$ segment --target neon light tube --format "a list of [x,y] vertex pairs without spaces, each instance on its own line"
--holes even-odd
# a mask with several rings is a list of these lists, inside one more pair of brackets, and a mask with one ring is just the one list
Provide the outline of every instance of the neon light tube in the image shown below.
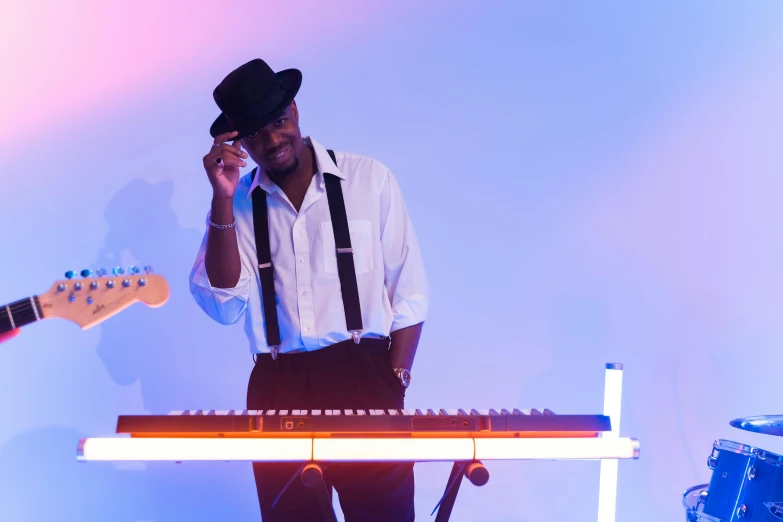
[[549,438],[545,439],[523,438],[512,439],[504,438],[475,438],[476,450],[475,459],[480,460],[554,460],[615,459],[619,458],[630,459],[636,459],[639,455],[639,445],[637,439],[625,438],[608,439],[596,438],[583,439],[577,438]]
[[428,462],[438,461],[483,460],[546,460],[639,458],[639,445],[635,439],[565,438],[558,439],[512,438],[385,438],[381,439],[339,438],[228,438],[91,438],[80,441],[77,458],[82,461],[255,461],[259,462],[352,461],[358,462],[403,461]]
[[[604,400],[604,415],[610,417],[611,425],[611,431],[601,433],[601,440],[615,440],[619,438],[620,427],[623,369],[622,364],[610,364],[606,365]],[[618,460],[604,460],[600,463],[598,522],[616,522],[616,502],[618,475]]]
[[474,440],[470,438],[367,438],[363,439],[359,438],[344,439],[336,438],[316,438],[313,442],[313,458],[317,461],[353,461],[357,462],[384,461],[441,461],[472,460],[474,456]]
[[203,461],[262,461],[279,462],[312,460],[312,438],[303,438],[263,439],[184,438],[89,438],[80,441],[77,453],[78,461]]

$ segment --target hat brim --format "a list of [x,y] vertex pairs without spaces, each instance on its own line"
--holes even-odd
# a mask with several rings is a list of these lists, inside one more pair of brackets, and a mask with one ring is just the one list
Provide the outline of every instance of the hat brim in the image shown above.
[[[275,73],[279,81],[279,89],[282,89],[285,93],[280,103],[263,117],[253,121],[253,128],[242,129],[239,135],[233,139],[240,139],[257,130],[271,122],[274,117],[289,104],[293,101],[301,86],[302,80],[302,73],[296,69],[288,69]],[[213,138],[226,133],[233,132],[237,130],[222,112],[212,124],[210,128],[210,133]]]

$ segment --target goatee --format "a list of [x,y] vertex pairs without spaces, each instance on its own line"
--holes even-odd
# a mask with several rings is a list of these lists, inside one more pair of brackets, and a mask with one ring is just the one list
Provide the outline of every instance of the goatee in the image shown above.
[[270,171],[271,177],[283,177],[288,175],[296,171],[299,165],[299,159],[295,158],[293,162],[290,166],[283,169]]

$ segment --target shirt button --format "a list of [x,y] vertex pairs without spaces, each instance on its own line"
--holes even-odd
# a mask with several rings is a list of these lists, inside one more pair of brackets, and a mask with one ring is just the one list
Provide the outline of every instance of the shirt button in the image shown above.
[[309,332],[310,330],[310,328],[309,327],[305,327],[305,332]]
[[300,257],[299,260],[300,263],[303,263],[304,262],[304,258],[302,257]]
[[303,296],[307,296],[308,294],[308,292],[306,291],[302,291],[301,294]]

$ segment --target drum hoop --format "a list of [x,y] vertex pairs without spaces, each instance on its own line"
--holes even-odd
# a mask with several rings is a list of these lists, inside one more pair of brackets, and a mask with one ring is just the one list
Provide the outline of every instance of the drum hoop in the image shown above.
[[769,464],[777,466],[783,466],[783,456],[774,453],[763,449],[731,441],[721,439],[713,444],[715,449],[728,451],[745,456],[754,457]]

